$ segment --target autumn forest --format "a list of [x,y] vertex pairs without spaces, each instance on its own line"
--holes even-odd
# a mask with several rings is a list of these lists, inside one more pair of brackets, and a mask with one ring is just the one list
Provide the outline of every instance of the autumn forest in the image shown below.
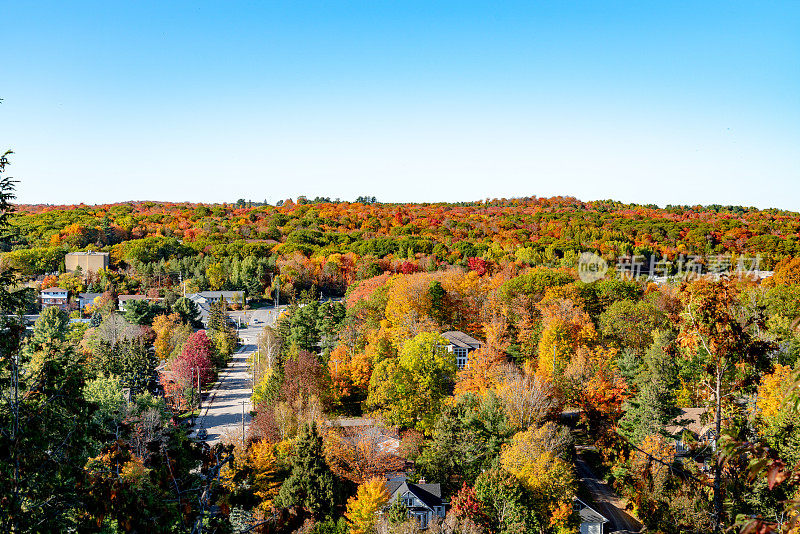
[[[494,199],[467,203],[391,204],[366,196],[354,203],[301,197],[272,204],[247,202],[211,204],[148,202],[62,206],[13,204],[14,183],[3,180],[0,303],[3,309],[2,386],[0,449],[0,527],[11,532],[411,533],[577,533],[599,515],[609,529],[670,533],[747,532],[797,532],[800,473],[800,213],[735,206],[654,206],[605,201],[584,202],[571,197]],[[251,379],[251,418],[246,433],[205,444],[194,426],[196,399],[215,390],[233,357],[245,350],[235,315],[261,309],[279,311],[276,322],[261,325],[247,363]],[[65,254],[80,251],[108,252],[110,265],[93,273],[66,269]],[[42,309],[41,291],[53,288],[95,296],[89,305]],[[244,298],[215,301],[205,316],[188,296],[220,291],[242,292]],[[581,275],[581,259],[588,252],[610,267],[592,280]],[[643,268],[633,274],[614,268],[636,258]],[[689,277],[679,267],[687,257],[698,267]],[[139,298],[121,310],[122,295]],[[461,352],[458,339],[476,343]],[[401,483],[412,493],[393,493]],[[601,492],[615,496],[603,505]]]

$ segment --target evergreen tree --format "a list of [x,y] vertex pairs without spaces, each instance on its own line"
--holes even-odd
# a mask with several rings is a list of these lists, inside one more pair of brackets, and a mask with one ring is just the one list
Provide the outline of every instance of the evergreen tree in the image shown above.
[[446,304],[447,296],[446,292],[439,281],[434,280],[430,283],[427,294],[431,304],[431,316],[436,320],[438,324],[443,325],[447,323],[447,315]]
[[317,430],[316,423],[304,425],[298,438],[290,476],[285,481],[281,487],[276,503],[280,507],[300,506],[309,512],[317,519],[321,519],[331,514],[336,498],[336,482],[333,474],[325,460],[323,449],[323,441]]
[[195,327],[200,326],[200,311],[195,302],[185,297],[179,297],[172,306],[173,311],[181,316],[181,319],[185,322]]
[[674,392],[677,386],[677,368],[674,356],[671,352],[673,337],[670,333],[655,331],[654,342],[646,352],[637,378],[638,392],[628,404],[625,414],[620,422],[621,433],[637,445],[649,435],[665,433],[665,427],[677,414]]

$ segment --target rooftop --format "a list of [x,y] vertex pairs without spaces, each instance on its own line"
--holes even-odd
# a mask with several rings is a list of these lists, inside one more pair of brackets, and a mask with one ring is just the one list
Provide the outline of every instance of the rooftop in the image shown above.
[[465,333],[458,331],[450,331],[440,334],[453,345],[460,348],[478,348],[481,346],[481,342]]
[[85,252],[71,252],[66,254],[66,256],[84,256],[88,255],[105,256],[109,256],[109,253],[105,252],[87,251],[83,251]]
[[707,408],[701,407],[686,407],[680,409],[680,414],[665,428],[668,433],[674,435],[687,430],[697,436],[703,435],[712,426],[704,421],[704,417],[707,412]]
[[68,290],[58,287],[53,287],[42,290],[41,293],[64,293],[68,292]]

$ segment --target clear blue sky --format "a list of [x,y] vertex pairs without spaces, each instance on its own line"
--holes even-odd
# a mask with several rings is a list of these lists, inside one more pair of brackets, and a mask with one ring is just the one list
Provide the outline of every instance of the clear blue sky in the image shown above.
[[638,203],[737,204],[800,210],[800,1],[648,2],[454,2],[366,0],[362,2],[15,2],[1,1],[0,147],[15,150],[10,174],[20,180],[19,202],[90,203],[143,199],[204,201],[275,200],[302,195],[353,198],[364,193],[386,201],[456,201],[498,197],[572,195],[584,200],[611,198]]

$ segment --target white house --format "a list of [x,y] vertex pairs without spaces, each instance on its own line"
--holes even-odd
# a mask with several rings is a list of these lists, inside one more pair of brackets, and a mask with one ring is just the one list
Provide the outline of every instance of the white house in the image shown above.
[[449,343],[446,347],[448,351],[454,353],[456,357],[456,363],[459,369],[463,369],[466,365],[468,361],[469,354],[482,346],[481,342],[465,333],[458,331],[449,331],[441,334]]
[[581,521],[580,528],[580,534],[604,534],[604,525],[608,523],[608,519],[579,499],[573,497],[573,510],[578,512]]
[[189,298],[199,304],[201,302],[207,303],[209,306],[217,302],[222,299],[225,299],[228,303],[237,302],[245,303],[245,297],[244,292],[240,290],[235,291],[204,291],[196,293],[187,294],[186,297]]
[[40,293],[41,302],[43,308],[47,307],[56,306],[65,311],[69,311],[69,291],[58,287],[53,287],[42,290]]
[[410,483],[401,478],[387,481],[387,489],[390,495],[387,507],[399,500],[408,510],[409,517],[415,517],[419,522],[421,529],[427,529],[431,521],[435,517],[444,518],[446,513],[446,505],[441,496],[441,487],[439,483],[429,484],[422,479],[418,484]]

